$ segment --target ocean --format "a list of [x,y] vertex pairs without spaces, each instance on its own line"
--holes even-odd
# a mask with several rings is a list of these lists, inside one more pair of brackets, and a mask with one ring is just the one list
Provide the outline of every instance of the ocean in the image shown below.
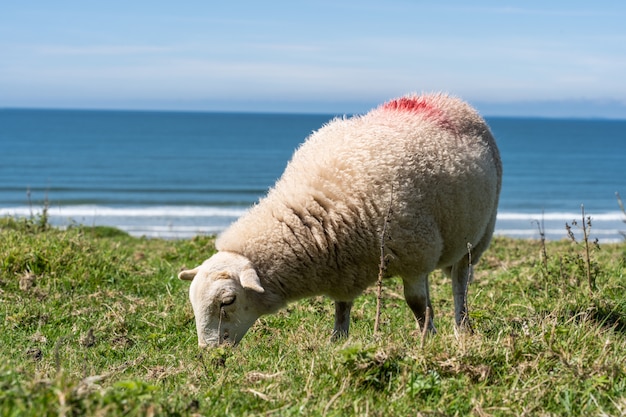
[[[2,109],[0,113],[0,216],[36,216],[47,205],[51,224],[62,227],[74,224],[115,226],[137,236],[172,238],[187,238],[199,234],[216,234],[223,230],[263,196],[281,174],[292,153],[309,134],[332,119],[335,115],[273,114]],[[615,193],[620,191],[626,200],[626,120],[595,120],[486,117],[499,146],[504,164],[504,176],[496,234],[521,238],[539,238],[540,226],[549,240],[566,238],[565,224],[575,220],[581,225],[581,205],[591,220],[591,236],[602,242],[621,241],[626,219],[619,208]],[[574,226],[577,236],[582,233]]]

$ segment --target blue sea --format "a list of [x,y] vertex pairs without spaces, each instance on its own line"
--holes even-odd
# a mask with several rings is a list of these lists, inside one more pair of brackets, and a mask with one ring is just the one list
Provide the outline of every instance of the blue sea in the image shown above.
[[[75,224],[115,226],[137,236],[173,238],[186,238],[199,234],[218,234],[263,196],[281,174],[292,153],[307,136],[336,115],[327,115],[110,111],[36,110],[0,109],[0,216],[35,216],[47,205],[51,223],[61,227]],[[565,224],[575,220],[581,225],[581,205],[592,220],[591,234],[602,242],[622,240],[626,225],[614,194],[619,191],[626,199],[626,120],[603,120],[504,118],[486,118],[499,144],[504,166],[504,178],[496,234],[524,238],[539,238],[539,224],[549,240],[566,238]]]

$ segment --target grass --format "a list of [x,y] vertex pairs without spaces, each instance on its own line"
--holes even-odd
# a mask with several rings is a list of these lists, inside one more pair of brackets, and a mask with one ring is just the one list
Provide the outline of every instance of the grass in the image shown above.
[[547,261],[543,263],[541,242],[496,238],[476,270],[476,278],[469,291],[469,308],[475,334],[455,334],[450,283],[438,272],[430,279],[438,333],[420,345],[420,333],[402,295],[401,283],[397,280],[385,281],[380,332],[373,332],[376,301],[375,288],[356,300],[350,338],[341,343],[331,343],[333,305],[322,297],[303,300],[274,315],[260,318],[238,347],[199,351],[191,307],[187,297],[188,285],[175,277],[182,266],[193,267],[215,251],[210,237],[171,241],[130,237],[117,229],[77,227],[57,231],[40,221],[3,218],[0,225],[0,416],[87,415],[281,415],[458,416],[624,415],[626,411],[626,244],[606,244],[592,251],[596,289],[590,293],[580,245],[569,242],[546,242]]

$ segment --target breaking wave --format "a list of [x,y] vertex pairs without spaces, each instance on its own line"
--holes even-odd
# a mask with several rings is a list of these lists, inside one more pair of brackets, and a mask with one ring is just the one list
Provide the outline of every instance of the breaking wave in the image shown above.
[[[219,234],[250,208],[241,206],[133,206],[115,207],[95,205],[50,206],[47,213],[50,223],[56,226],[65,227],[74,224],[82,224],[90,226],[110,226],[118,228],[136,236],[171,238],[187,238],[200,234]],[[528,213],[524,212],[499,212],[497,219],[495,235],[522,238],[539,238],[541,229],[548,240],[559,240],[567,237],[566,223],[572,226],[572,230],[577,236],[582,222],[581,213],[565,212]],[[620,211],[599,213],[586,213],[591,219],[591,237],[605,242],[623,241],[623,236],[620,232],[626,230],[625,216]],[[26,217],[40,215],[41,209],[36,210],[27,206],[0,207],[0,216]],[[575,220],[578,226],[572,224]]]

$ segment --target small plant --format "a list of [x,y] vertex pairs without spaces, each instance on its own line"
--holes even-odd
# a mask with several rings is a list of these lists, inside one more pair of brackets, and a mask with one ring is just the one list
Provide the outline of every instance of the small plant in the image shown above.
[[30,186],[26,193],[29,207],[30,211],[30,220],[31,224],[35,225],[40,231],[45,231],[50,227],[49,222],[49,216],[48,212],[49,208],[49,203],[47,191],[44,198],[43,205],[41,213],[36,215],[33,213]]
[[590,293],[593,293],[596,289],[596,284],[595,279],[598,272],[598,268],[597,264],[591,260],[592,244],[596,250],[600,249],[599,243],[597,238],[591,243],[589,234],[592,224],[590,216],[585,216],[584,205],[581,205],[582,222],[581,222],[580,226],[576,220],[572,220],[572,225],[570,226],[567,222],[565,226],[570,239],[573,243],[578,244],[578,242],[572,229],[572,226],[579,226],[583,233],[583,239],[582,244],[584,251],[584,258],[582,258],[583,262],[584,270],[588,282]]
[[420,373],[414,373],[411,377],[411,379],[407,387],[407,393],[412,397],[420,397],[424,398],[433,397],[437,397],[441,395],[441,384],[442,386],[441,376],[436,371],[432,370],[424,374]]
[[356,385],[377,390],[383,390],[389,385],[393,378],[400,374],[401,368],[402,357],[394,352],[389,353],[372,347],[365,348],[358,344],[348,347],[340,351],[340,361],[354,379]]

